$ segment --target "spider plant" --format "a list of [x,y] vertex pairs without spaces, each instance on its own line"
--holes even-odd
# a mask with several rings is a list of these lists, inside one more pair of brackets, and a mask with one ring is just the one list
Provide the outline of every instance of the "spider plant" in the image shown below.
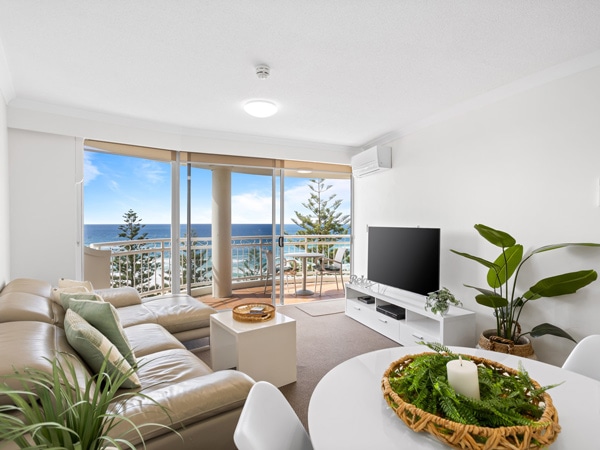
[[513,237],[504,231],[497,230],[478,223],[475,228],[482,237],[495,246],[501,248],[501,253],[494,262],[451,249],[454,253],[477,262],[489,269],[487,275],[487,283],[493,290],[466,285],[480,292],[475,298],[477,303],[494,309],[497,336],[510,340],[516,343],[520,336],[530,334],[533,338],[549,334],[575,341],[569,334],[557,326],[547,323],[543,323],[534,327],[531,331],[521,334],[519,320],[524,307],[530,302],[545,297],[555,297],[567,294],[572,294],[596,280],[598,275],[594,270],[584,270],[562,274],[543,279],[532,286],[522,294],[517,294],[517,284],[518,276],[525,263],[537,254],[566,247],[577,246],[600,247],[598,243],[565,243],[544,246],[533,250],[524,257],[522,244],[517,244]]
[[[83,381],[78,380],[77,372],[70,356],[65,354],[59,354],[50,361],[51,371],[26,368],[3,377],[13,385],[21,386],[16,389],[5,382],[0,383],[0,393],[9,397],[13,404],[0,406],[0,439],[16,443],[19,448],[83,450],[100,450],[110,447],[136,449],[132,443],[122,437],[113,437],[108,434],[116,427],[132,431],[143,441],[140,427],[129,418],[119,414],[120,405],[134,397],[150,398],[139,391],[127,390],[119,390],[132,371],[120,373],[108,370],[106,358],[97,376],[86,375]],[[170,428],[160,424],[145,424],[141,426],[156,426]],[[150,399],[166,413],[166,409]]]

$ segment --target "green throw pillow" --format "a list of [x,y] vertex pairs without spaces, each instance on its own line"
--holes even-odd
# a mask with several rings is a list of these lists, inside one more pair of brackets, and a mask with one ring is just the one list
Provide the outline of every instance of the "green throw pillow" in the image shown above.
[[67,309],[71,309],[104,335],[108,338],[110,342],[116,346],[119,351],[126,359],[131,366],[135,367],[137,363],[135,355],[121,325],[116,309],[110,303],[102,301],[86,300],[80,300],[73,298],[68,298]]
[[64,322],[66,336],[69,343],[85,361],[95,373],[99,372],[106,357],[108,357],[108,363],[107,370],[110,375],[114,373],[129,374],[127,379],[123,384],[123,388],[135,388],[140,387],[140,381],[137,375],[115,346],[100,332],[77,314],[73,310],[69,309],[66,313]]
[[79,292],[75,293],[71,292],[60,292],[59,294],[60,298],[60,302],[65,310],[67,310],[69,306],[69,300],[72,299],[82,300],[99,301],[103,301],[102,297],[94,293],[86,292]]

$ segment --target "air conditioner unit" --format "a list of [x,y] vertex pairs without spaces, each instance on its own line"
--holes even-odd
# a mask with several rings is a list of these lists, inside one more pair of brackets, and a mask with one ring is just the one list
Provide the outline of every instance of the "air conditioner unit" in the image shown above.
[[357,178],[369,175],[391,168],[391,147],[374,146],[352,157],[351,162],[353,175]]

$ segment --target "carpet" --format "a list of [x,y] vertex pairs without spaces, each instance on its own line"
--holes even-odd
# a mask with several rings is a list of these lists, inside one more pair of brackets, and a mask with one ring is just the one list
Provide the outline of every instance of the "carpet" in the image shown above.
[[315,317],[326,315],[335,314],[345,312],[345,299],[336,299],[334,300],[329,300],[317,301],[309,303],[295,305],[296,308],[299,309],[309,315]]

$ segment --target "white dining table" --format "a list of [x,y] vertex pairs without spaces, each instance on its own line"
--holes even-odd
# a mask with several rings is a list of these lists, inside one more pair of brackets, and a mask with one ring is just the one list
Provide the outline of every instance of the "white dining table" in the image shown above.
[[310,258],[323,257],[323,254],[319,253],[303,252],[288,252],[290,253],[285,253],[284,257],[287,259],[291,258],[293,259],[298,258],[302,260],[302,268],[303,272],[302,285],[302,289],[297,290],[296,293],[297,296],[309,296],[314,294],[314,291],[307,289],[306,283],[307,279],[307,259]]
[[[317,385],[311,397],[308,410],[308,429],[315,450],[350,450],[375,449],[379,450],[416,449],[445,449],[450,448],[429,434],[415,432],[403,423],[385,401],[381,389],[381,382],[384,372],[393,362],[406,355],[432,351],[424,346],[409,346],[379,350],[354,357],[340,364],[325,375]],[[600,450],[600,441],[594,433],[600,425],[600,381],[542,362],[474,348],[449,347],[455,353],[483,357],[517,369],[520,361],[531,377],[543,386],[563,383],[548,391],[558,413],[561,431],[550,448],[554,450]]]

